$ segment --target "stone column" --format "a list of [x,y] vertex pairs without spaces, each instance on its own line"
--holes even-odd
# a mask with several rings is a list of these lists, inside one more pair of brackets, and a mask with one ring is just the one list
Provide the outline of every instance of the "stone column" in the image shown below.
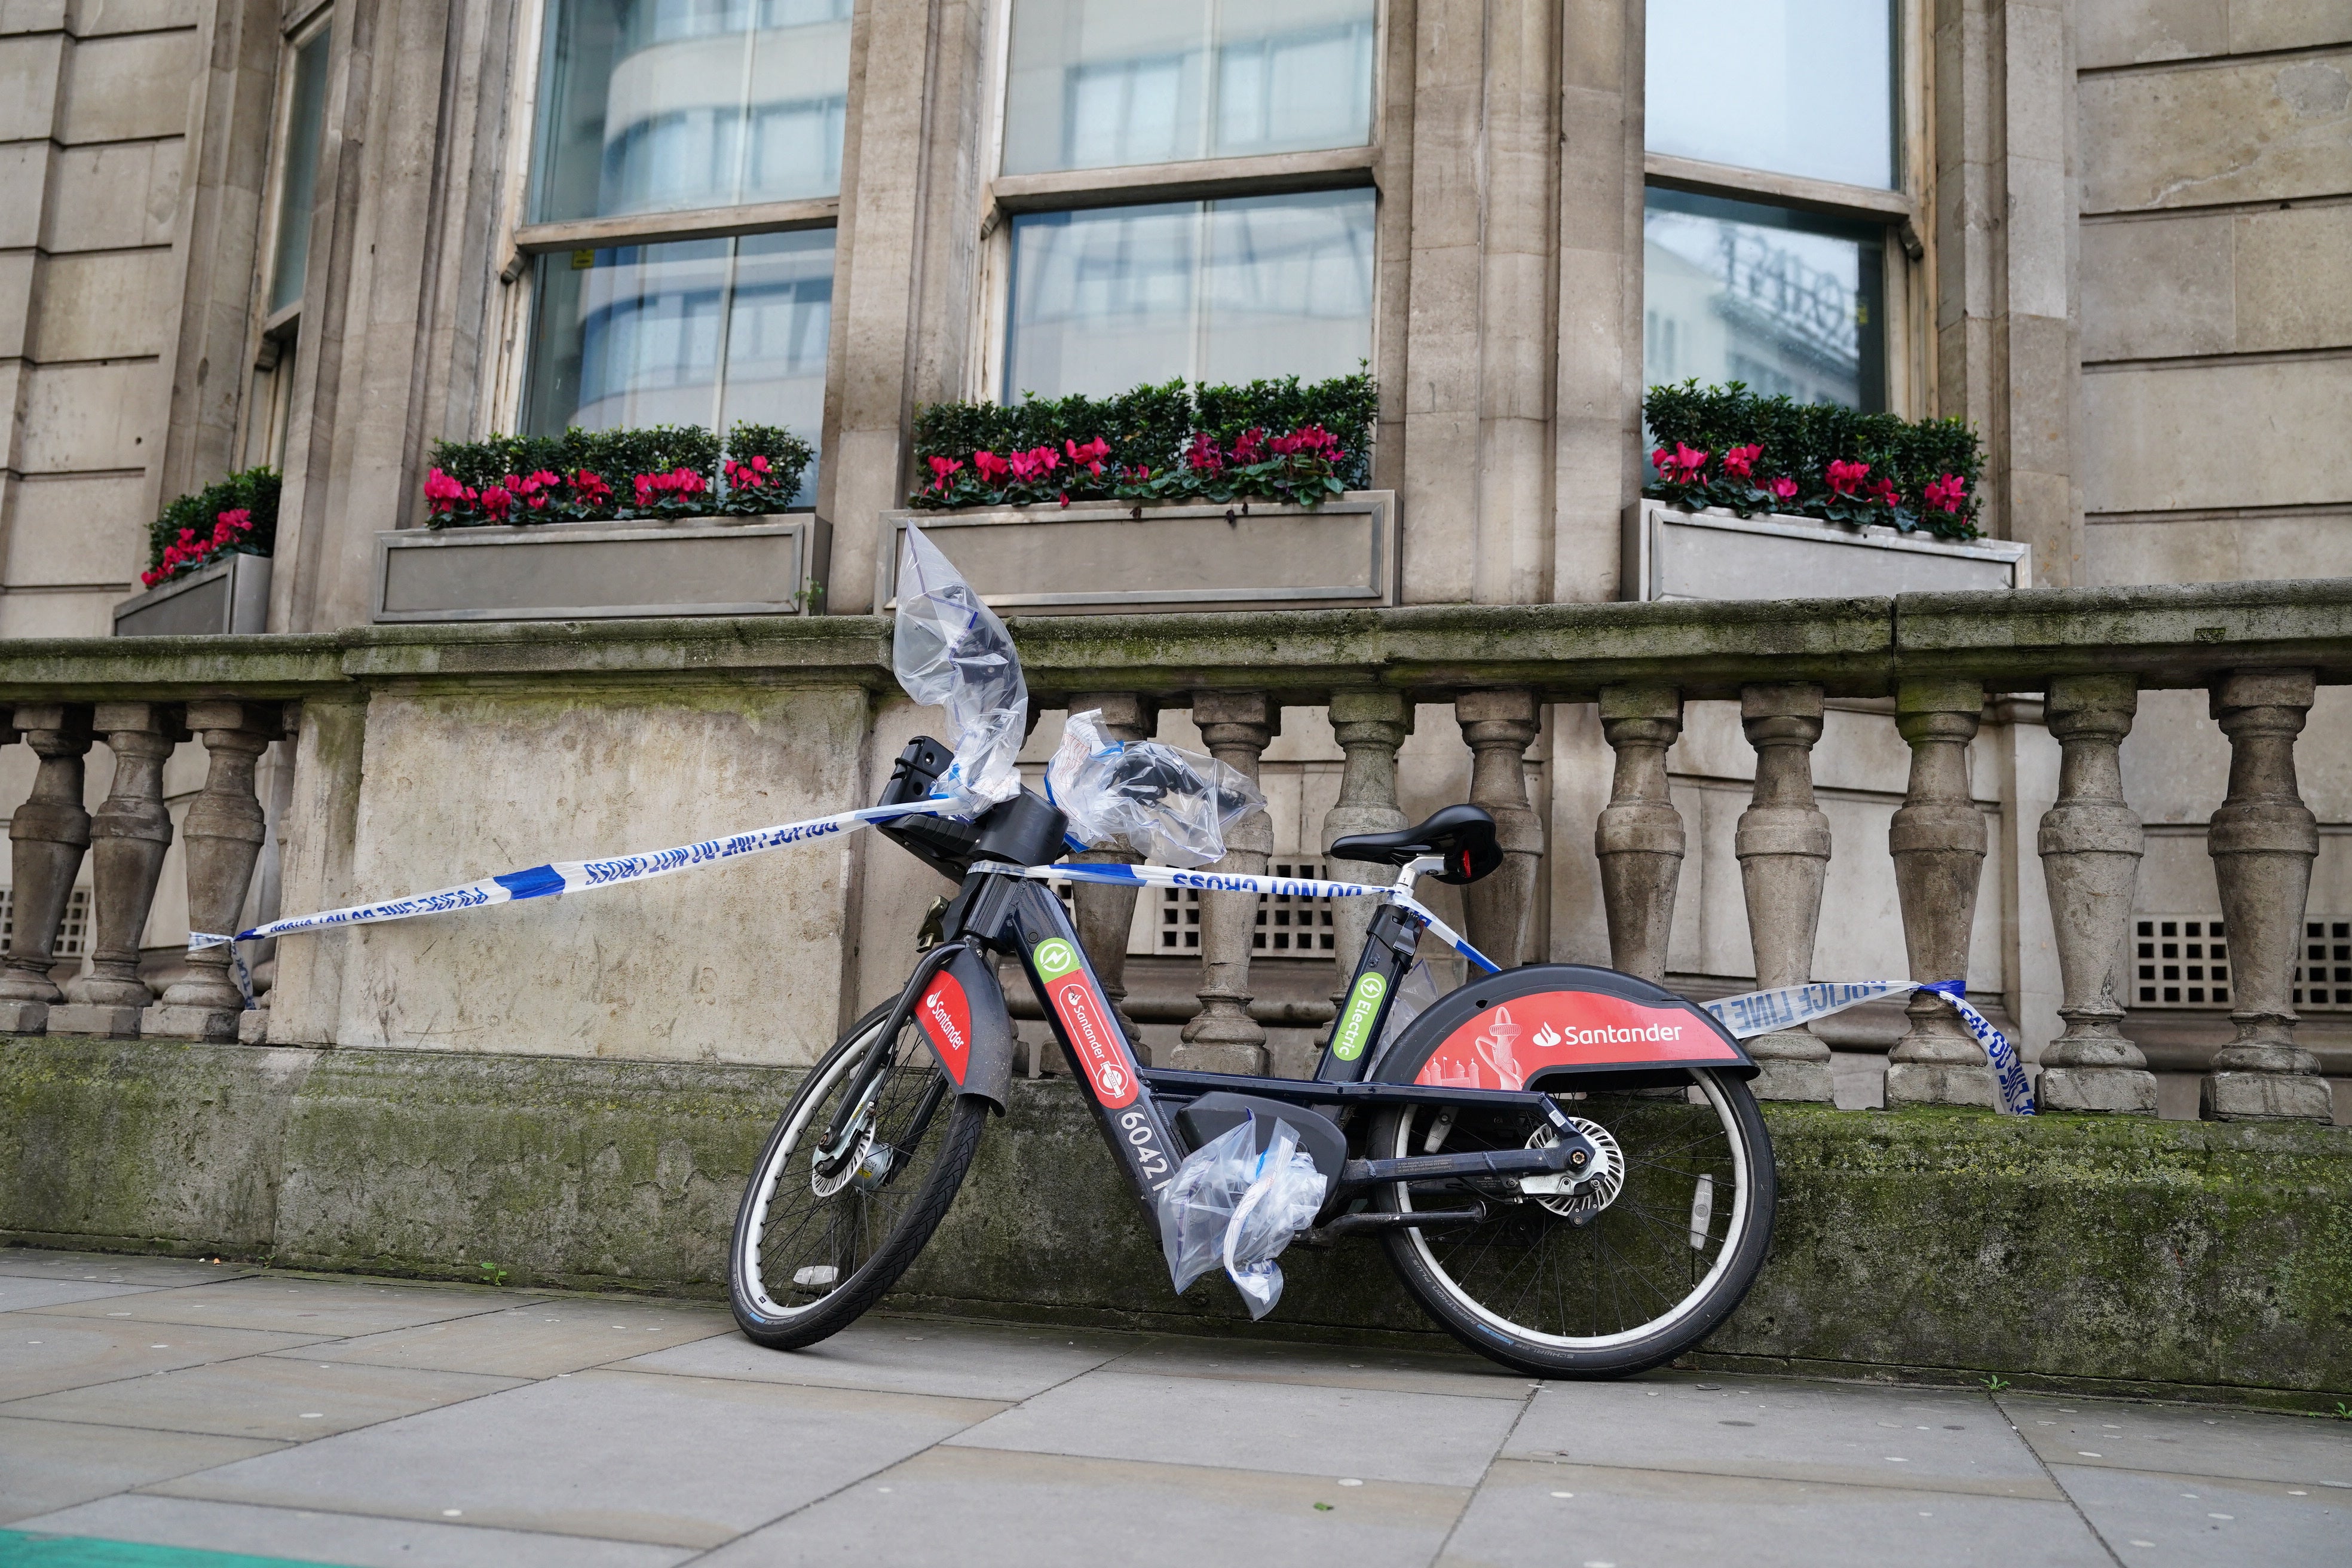
[[2143,843],[2142,825],[2123,797],[2118,749],[2136,714],[2137,680],[2128,674],[2054,678],[2047,688],[2047,728],[2063,747],[2057,799],[2042,819],[2038,839],[2062,975],[2063,1031],[2042,1052],[2036,1101],[2046,1110],[2157,1115],[2157,1084],[2141,1051],[2119,1032],[2125,1011],[2113,994],[2116,956],[2128,931]]
[[2295,1043],[2291,994],[2317,837],[2315,816],[2299,797],[2293,748],[2315,698],[2315,672],[2303,670],[2232,671],[2211,689],[2210,710],[2232,745],[2228,796],[2210,819],[2207,846],[2214,863],[2230,955],[2236,1038],[2217,1054],[2200,1089],[2201,1114],[2207,1120],[2332,1119],[2331,1096],[2313,1053]]
[[[1813,684],[1746,686],[1741,692],[1742,726],[1757,755],[1752,801],[1737,824],[1735,846],[1740,867],[1758,985],[1766,989],[1803,984],[1811,979],[1826,868],[1832,851],[1828,818],[1815,805],[1809,753],[1823,731],[1823,689]],[[1806,1025],[1747,1040],[1746,1045],[1761,1070],[1750,1087],[1760,1099],[1832,1102],[1831,1050]]]
[[[1191,1069],[1264,1075],[1268,1067],[1265,1030],[1250,1016],[1248,978],[1257,906],[1257,896],[1245,893],[1202,893],[1202,987],[1197,994],[1203,1008],[1184,1027],[1170,1065]],[[1279,731],[1279,706],[1265,692],[1200,692],[1194,695],[1192,713],[1212,754],[1255,782],[1263,751]],[[1265,871],[1273,845],[1271,820],[1261,811],[1235,824],[1226,836],[1227,854],[1210,869],[1254,875]]]
[[1505,860],[1496,872],[1464,889],[1466,933],[1472,944],[1507,970],[1522,962],[1543,839],[1540,819],[1528,800],[1523,757],[1539,731],[1540,711],[1533,693],[1523,689],[1464,691],[1456,698],[1456,719],[1474,756],[1469,800],[1493,816]]
[[11,817],[13,929],[5,970],[0,970],[0,1032],[36,1034],[45,1032],[49,1005],[63,999],[50,977],[55,941],[84,853],[90,841],[90,816],[84,807],[84,758],[91,743],[89,708],[66,704],[18,704],[11,721],[40,759],[33,790]]
[[[1338,802],[1323,819],[1322,838],[1328,879],[1384,886],[1396,880],[1397,868],[1368,863],[1328,861],[1331,844],[1343,836],[1398,831],[1410,825],[1397,798],[1397,752],[1412,727],[1412,705],[1402,693],[1382,690],[1335,692],[1330,699],[1328,713],[1334,734],[1346,757]],[[1354,898],[1333,900],[1335,940],[1334,1005],[1343,1002],[1345,987],[1360,954],[1376,900]]]
[[153,702],[98,703],[92,721],[116,759],[110,795],[91,819],[94,919],[90,972],[68,981],[65,988],[66,1004],[50,1008],[49,1032],[135,1037],[140,1032],[140,1016],[154,996],[139,974],[140,945],[173,829],[163,795],[163,770],[177,741],[185,738],[178,710]]
[[[192,931],[235,933],[265,834],[265,817],[253,788],[257,761],[279,731],[283,710],[276,705],[204,700],[188,704],[185,723],[205,742],[209,765],[205,786],[185,813],[184,825],[188,919]],[[231,946],[220,945],[192,952],[184,973],[142,1017],[142,1033],[151,1036],[217,1040],[236,1039],[245,998],[233,975]]]
[[[1916,678],[1903,680],[1897,694],[1897,727],[1912,752],[1906,803],[1893,817],[1889,835],[1912,980],[1940,981],[1966,977],[1975,904],[1988,841],[1987,826],[1970,794],[1968,749],[1979,728],[1982,701],[1981,682],[1967,678]],[[1910,1026],[1890,1055],[1885,1082],[1885,1105],[1947,1104],[1996,1107],[1997,1089],[1987,1055],[1946,1001],[1916,992],[1908,1005]]]
[[1618,687],[1601,690],[1598,706],[1603,733],[1615,753],[1611,802],[1601,813],[1594,834],[1613,967],[1656,982],[1664,980],[1685,838],[1684,825],[1670,798],[1665,753],[1679,736],[1682,720],[1679,692],[1664,687]]
[[[1140,889],[1085,883],[1072,884],[1076,927],[1112,1007],[1118,1014],[1131,1041],[1139,1039],[1139,1033],[1122,1005],[1128,994],[1123,973],[1134,910]],[[1099,709],[1101,729],[1107,737],[1126,742],[1150,740],[1157,726],[1157,702],[1134,693],[1081,693],[1070,698],[1067,710],[1074,714]],[[1143,857],[1125,848],[1092,849],[1070,858],[1076,863],[1138,865]]]

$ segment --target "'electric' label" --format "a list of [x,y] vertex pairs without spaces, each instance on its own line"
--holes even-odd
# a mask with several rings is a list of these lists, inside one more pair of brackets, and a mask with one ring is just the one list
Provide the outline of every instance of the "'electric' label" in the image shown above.
[[1363,1052],[1369,1042],[1371,1026],[1387,987],[1385,979],[1378,971],[1368,971],[1359,979],[1349,1000],[1332,1045],[1332,1054],[1340,1060],[1353,1061]]
[[1054,937],[1035,947],[1031,953],[1057,1016],[1101,1101],[1111,1109],[1124,1108],[1136,1099],[1137,1080],[1122,1034],[1087,973],[1076,947],[1066,940]]

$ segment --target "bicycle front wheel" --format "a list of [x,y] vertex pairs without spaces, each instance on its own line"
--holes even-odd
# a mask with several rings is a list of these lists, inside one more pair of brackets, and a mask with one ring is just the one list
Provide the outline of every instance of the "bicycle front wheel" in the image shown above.
[[[1397,1229],[1384,1238],[1402,1283],[1434,1319],[1467,1345],[1512,1368],[1538,1376],[1611,1377],[1654,1367],[1698,1342],[1735,1310],[1755,1279],[1768,1247],[1777,1186],[1768,1133],[1746,1083],[1695,1069],[1679,1089],[1556,1094],[1555,1100],[1602,1152],[1604,1163],[1582,1194],[1486,1197],[1486,1219],[1463,1228]],[[1370,1134],[1374,1154],[1383,1157],[1528,1148],[1551,1139],[1540,1117],[1515,1112],[1446,1112],[1412,1106],[1385,1113]],[[1384,1189],[1388,1210],[1462,1208],[1464,1197],[1397,1184]]]
[[862,1017],[822,1058],[790,1101],[762,1151],[741,1202],[730,1248],[730,1305],[745,1335],[772,1349],[798,1349],[830,1336],[867,1310],[910,1266],[943,1216],[973,1159],[987,1112],[985,1100],[959,1096],[911,1021],[902,1026],[877,1061],[872,1050],[892,1008],[888,1004]]

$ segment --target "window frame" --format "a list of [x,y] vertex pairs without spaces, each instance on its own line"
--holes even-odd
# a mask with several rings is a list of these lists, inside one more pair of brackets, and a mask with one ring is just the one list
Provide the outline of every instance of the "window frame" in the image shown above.
[[[278,24],[278,61],[271,90],[271,114],[247,315],[251,326],[232,449],[238,468],[265,464],[284,470],[292,423],[293,380],[299,362],[300,323],[314,284],[307,255],[303,290],[285,307],[270,310],[278,247],[287,216],[283,210],[294,110],[296,67],[300,52],[335,25],[336,0],[299,0],[284,7]],[[331,38],[324,66],[327,75],[320,131],[322,146],[333,110],[338,47]],[[316,194],[314,187],[310,231],[305,248],[316,240]]]
[[[1936,293],[1933,259],[1934,166],[1931,128],[1932,33],[1927,0],[1895,0],[1892,5],[1894,94],[1894,186],[1883,189],[1729,165],[1649,151],[1644,139],[1642,186],[1795,210],[1884,229],[1885,239],[1882,254],[1885,412],[1919,418],[1934,406],[1937,340],[1931,314]],[[1639,330],[1645,312],[1637,309],[1635,353],[1647,395],[1646,341]]]
[[1028,214],[1254,196],[1289,195],[1332,190],[1370,189],[1374,197],[1372,297],[1367,361],[1379,364],[1384,291],[1393,281],[1381,252],[1391,6],[1389,0],[1374,0],[1370,132],[1366,142],[1355,146],[1022,174],[1003,173],[1014,0],[992,0],[990,24],[994,29],[990,55],[983,147],[989,176],[981,194],[978,266],[971,301],[971,341],[980,348],[968,365],[965,395],[974,401],[1003,402],[1013,308],[1012,219]]
[[[811,198],[544,222],[532,222],[530,205],[540,148],[539,109],[545,71],[548,11],[561,0],[530,0],[516,7],[516,87],[510,100],[507,143],[517,152],[504,160],[499,300],[494,303],[496,350],[484,355],[483,428],[476,434],[517,429],[527,412],[537,305],[534,261],[555,253],[817,229],[835,230],[835,280],[837,300],[843,258],[839,237],[845,195]],[[821,449],[821,429],[793,432]],[[854,68],[849,87],[854,115],[856,86]],[[828,398],[835,367],[827,363]],[[828,454],[819,451],[819,473]]]

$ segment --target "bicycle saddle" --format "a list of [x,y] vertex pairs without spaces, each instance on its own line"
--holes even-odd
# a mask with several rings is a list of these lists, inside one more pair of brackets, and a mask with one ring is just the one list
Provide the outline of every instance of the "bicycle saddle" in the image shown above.
[[1474,882],[1497,868],[1503,860],[1492,816],[1483,809],[1467,804],[1446,806],[1414,826],[1391,833],[1345,836],[1334,841],[1328,852],[1334,858],[1402,866],[1422,856],[1437,856],[1444,862],[1444,868],[1432,874],[1438,882],[1459,885]]

